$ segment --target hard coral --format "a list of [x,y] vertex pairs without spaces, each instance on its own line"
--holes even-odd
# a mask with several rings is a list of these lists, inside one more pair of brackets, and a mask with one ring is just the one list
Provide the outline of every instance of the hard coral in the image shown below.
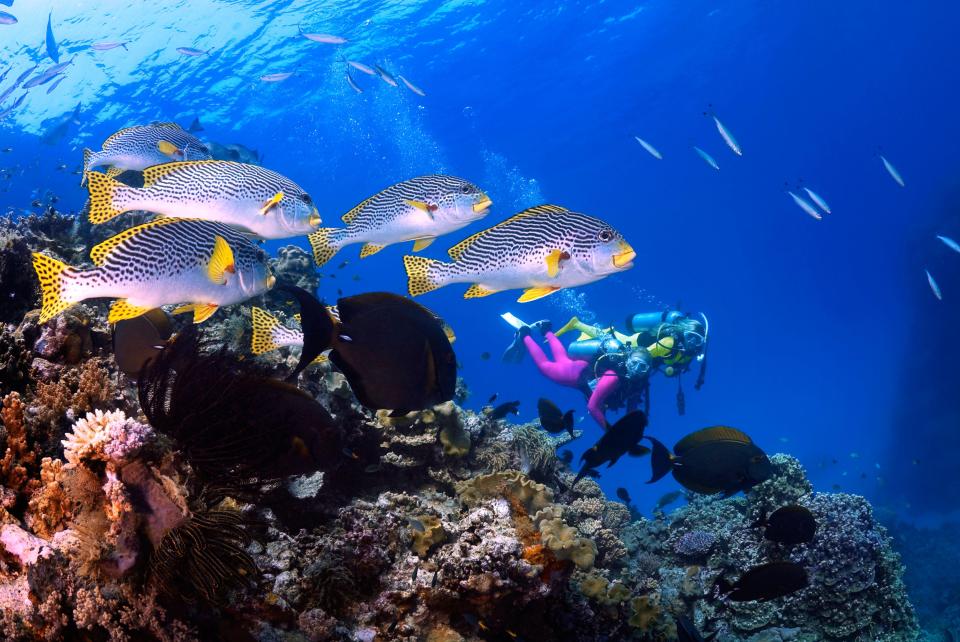
[[439,518],[432,515],[422,515],[417,518],[424,528],[423,532],[413,528],[412,537],[412,548],[417,555],[422,558],[426,557],[431,547],[446,540],[447,535]]
[[462,501],[469,506],[475,505],[486,499],[498,497],[507,497],[522,506],[528,514],[532,515],[553,502],[553,491],[545,485],[533,481],[518,471],[505,471],[478,476],[464,481],[457,485],[457,491]]
[[129,460],[153,438],[153,432],[151,427],[126,417],[123,411],[104,412],[99,409],[74,422],[72,431],[66,435],[66,439],[61,442],[64,448],[64,457],[70,464],[75,466],[86,460],[99,460],[118,467]]

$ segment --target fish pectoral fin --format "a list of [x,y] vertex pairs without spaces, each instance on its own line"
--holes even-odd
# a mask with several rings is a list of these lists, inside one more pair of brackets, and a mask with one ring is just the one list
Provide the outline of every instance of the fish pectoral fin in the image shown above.
[[379,245],[371,243],[367,243],[362,246],[360,254],[360,258],[366,258],[384,249],[385,245]]
[[183,153],[176,145],[165,140],[160,140],[157,144],[157,149],[163,154],[172,158],[178,158],[182,157]]
[[463,295],[465,299],[485,297],[495,293],[496,291],[485,288],[478,284],[472,284]]
[[193,320],[193,324],[199,324],[206,320],[215,313],[219,306],[217,304],[205,303],[196,303],[192,304],[186,304],[178,307],[173,310],[174,315],[180,314],[192,311],[194,315]]
[[227,282],[227,275],[235,273],[236,269],[233,252],[230,246],[224,238],[219,235],[215,237],[214,248],[207,267],[207,275],[211,282],[220,285],[225,285]]
[[433,213],[430,207],[430,205],[425,202],[412,200],[405,200],[404,203],[421,211],[433,218]]
[[569,257],[569,254],[560,250],[555,249],[550,252],[545,259],[547,267],[547,273],[550,278],[554,278],[559,274],[561,262]]
[[436,237],[429,237],[421,239],[414,240],[413,251],[419,251],[424,249],[431,245],[436,239]]
[[120,321],[137,317],[147,312],[152,308],[148,306],[138,306],[130,304],[126,299],[118,299],[111,305],[108,317],[108,322],[112,324]]
[[260,214],[266,216],[271,209],[281,202],[284,197],[284,193],[281,191],[279,191],[266,201],[265,201],[259,211]]
[[518,302],[523,303],[534,301],[547,296],[561,289],[558,287],[544,286],[542,287],[534,287],[526,289],[522,295],[517,300]]

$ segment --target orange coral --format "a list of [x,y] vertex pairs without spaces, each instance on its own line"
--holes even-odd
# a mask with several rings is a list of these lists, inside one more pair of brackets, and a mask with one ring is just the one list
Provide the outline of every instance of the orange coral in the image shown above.
[[4,456],[0,461],[0,479],[5,486],[17,492],[33,490],[29,486],[30,475],[29,470],[36,465],[36,453],[30,450],[26,436],[26,430],[24,422],[24,406],[18,392],[12,392],[4,397],[0,417],[7,433],[7,448]]
[[44,458],[41,462],[40,480],[41,486],[33,492],[29,500],[25,521],[28,527],[38,536],[48,540],[57,532],[66,527],[66,520],[71,515],[73,508],[73,503],[67,495],[61,481],[63,462],[58,459]]

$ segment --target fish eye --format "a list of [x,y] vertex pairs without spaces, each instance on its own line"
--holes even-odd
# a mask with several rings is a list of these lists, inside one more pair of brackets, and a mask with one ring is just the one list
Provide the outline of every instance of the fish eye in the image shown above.
[[312,204],[312,198],[306,193],[300,194],[300,198],[305,204],[310,205]]
[[605,242],[610,242],[613,238],[613,232],[609,230],[605,229],[600,231],[598,237],[600,241]]
[[463,184],[461,188],[461,192],[464,194],[468,194],[473,193],[474,189],[471,185],[467,184]]

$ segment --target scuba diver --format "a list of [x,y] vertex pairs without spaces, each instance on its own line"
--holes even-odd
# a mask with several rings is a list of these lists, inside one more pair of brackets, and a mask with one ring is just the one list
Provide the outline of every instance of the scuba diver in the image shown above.
[[[587,411],[602,427],[607,428],[606,410],[625,407],[629,413],[643,403],[645,411],[649,411],[649,378],[656,371],[678,379],[677,405],[680,415],[685,412],[685,400],[680,378],[696,361],[701,365],[695,389],[702,387],[705,375],[708,322],[705,315],[692,316],[676,310],[668,310],[661,312],[638,313],[628,318],[626,324],[631,334],[624,334],[612,327],[602,327],[584,323],[575,317],[554,333],[548,320],[542,320],[528,325],[509,312],[500,316],[516,330],[515,338],[504,354],[504,362],[519,362],[527,352],[541,373],[555,383],[581,390],[587,398]],[[565,347],[558,337],[573,330],[581,332],[577,339]],[[543,335],[550,350],[551,359],[532,335],[535,330]]]

